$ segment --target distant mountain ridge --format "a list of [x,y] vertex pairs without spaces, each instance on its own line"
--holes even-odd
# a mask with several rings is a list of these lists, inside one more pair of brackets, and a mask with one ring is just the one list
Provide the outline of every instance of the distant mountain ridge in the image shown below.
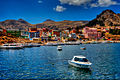
[[96,18],[90,21],[72,21],[66,20],[57,22],[50,19],[48,19],[42,23],[38,24],[34,24],[34,25],[29,23],[26,21],[22,19],[16,20],[7,20],[0,22],[0,28],[9,29],[9,28],[14,29],[20,29],[20,30],[24,29],[28,29],[30,27],[44,28],[55,29],[66,29],[70,27],[74,28],[77,27],[82,27],[80,26],[84,27],[87,26],[92,27],[97,25],[104,26],[120,26],[120,13],[117,14],[111,10],[106,10],[104,11],[100,14],[99,15],[98,14]]
[[89,22],[87,21],[69,21],[67,20],[56,22],[52,20],[48,19],[42,23],[38,24],[34,24],[34,25],[29,23],[26,21],[22,19],[18,19],[20,20],[7,20],[0,22],[0,28],[9,29],[20,29],[20,30],[24,29],[28,29],[30,27],[44,28],[55,29],[67,29],[68,27],[72,27],[81,26]]
[[66,20],[57,22],[50,20],[52,21],[48,21],[48,20],[44,22],[39,24],[36,24],[36,27],[42,28],[46,27],[44,28],[57,29],[66,29],[70,27],[74,27],[73,28],[78,26],[82,26],[86,24],[87,23],[89,22],[87,21],[72,21]]

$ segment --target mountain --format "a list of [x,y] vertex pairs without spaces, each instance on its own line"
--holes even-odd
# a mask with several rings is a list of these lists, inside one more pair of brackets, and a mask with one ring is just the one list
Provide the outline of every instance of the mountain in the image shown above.
[[67,20],[56,22],[52,20],[48,19],[42,23],[38,24],[34,24],[34,25],[29,23],[26,21],[22,19],[18,19],[20,20],[7,20],[0,22],[0,28],[9,29],[21,29],[19,30],[28,29],[30,27],[44,28],[55,29],[67,29],[68,27],[72,27],[81,26],[89,22],[87,21],[69,21]]
[[46,20],[45,22],[38,24],[36,24],[36,27],[41,28],[46,27],[44,28],[57,29],[66,29],[70,27],[74,27],[72,28],[79,26],[85,25],[85,24],[89,22],[87,21],[71,21],[67,20],[56,22],[52,20]]
[[10,28],[13,29],[21,29],[19,30],[24,29],[26,29],[33,26],[33,25],[22,19],[18,19],[20,20],[7,20],[0,22],[0,26],[1,28],[10,29]]
[[47,21],[43,21],[47,23],[52,22],[56,22],[50,19],[45,20]]
[[93,26],[97,25],[104,26],[115,26],[120,25],[120,14],[117,14],[115,13],[111,10],[106,10],[104,11],[93,20],[91,21],[87,24],[85,25],[88,26]]

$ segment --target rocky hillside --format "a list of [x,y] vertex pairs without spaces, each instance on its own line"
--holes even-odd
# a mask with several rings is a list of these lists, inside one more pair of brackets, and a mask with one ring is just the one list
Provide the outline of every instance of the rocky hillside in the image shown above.
[[45,27],[53,29],[66,29],[70,27],[75,27],[84,25],[88,23],[88,21],[70,21],[66,20],[58,22],[53,21],[49,19],[50,20],[46,20],[45,22],[38,24],[36,24],[36,27],[40,27],[41,28]]
[[117,14],[115,13],[111,10],[106,10],[104,11],[93,20],[89,22],[86,26],[93,26],[97,25],[104,26],[115,26],[113,25],[117,26],[118,25],[119,27],[120,23],[120,14]]
[[20,20],[8,20],[1,22],[0,23],[0,28],[11,29],[9,28],[16,29],[21,29],[19,30],[23,29],[27,29],[28,27],[32,27],[33,25],[22,19],[18,19]]

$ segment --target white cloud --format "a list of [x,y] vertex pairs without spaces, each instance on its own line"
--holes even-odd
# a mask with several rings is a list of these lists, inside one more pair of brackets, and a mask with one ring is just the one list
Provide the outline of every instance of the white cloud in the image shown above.
[[85,7],[87,6],[87,7],[91,6],[92,7],[108,7],[112,5],[120,5],[120,3],[117,2],[117,0],[116,1],[114,0],[59,0],[61,4],[65,4],[77,6],[81,6],[81,5]]
[[91,7],[108,7],[112,5],[119,5],[119,3],[115,1],[111,0],[99,0],[95,3],[91,4]]
[[62,12],[67,9],[62,6],[58,5],[57,4],[56,8],[52,8],[56,11],[58,12]]
[[85,5],[91,2],[93,0],[58,0],[62,3],[60,4],[66,4],[78,6],[83,5]]
[[41,2],[43,1],[39,0],[38,3],[43,3]]

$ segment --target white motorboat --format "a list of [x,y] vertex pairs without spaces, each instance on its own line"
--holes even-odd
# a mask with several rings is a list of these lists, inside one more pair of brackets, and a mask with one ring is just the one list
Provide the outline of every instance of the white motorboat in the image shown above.
[[62,46],[58,46],[57,49],[57,50],[61,51],[62,50]]
[[1,49],[19,49],[23,48],[23,45],[19,43],[12,43],[8,44],[4,44],[0,46]]
[[72,60],[68,60],[68,63],[73,66],[80,68],[91,68],[89,67],[93,64],[89,62],[86,58],[87,57],[81,56],[74,56]]

